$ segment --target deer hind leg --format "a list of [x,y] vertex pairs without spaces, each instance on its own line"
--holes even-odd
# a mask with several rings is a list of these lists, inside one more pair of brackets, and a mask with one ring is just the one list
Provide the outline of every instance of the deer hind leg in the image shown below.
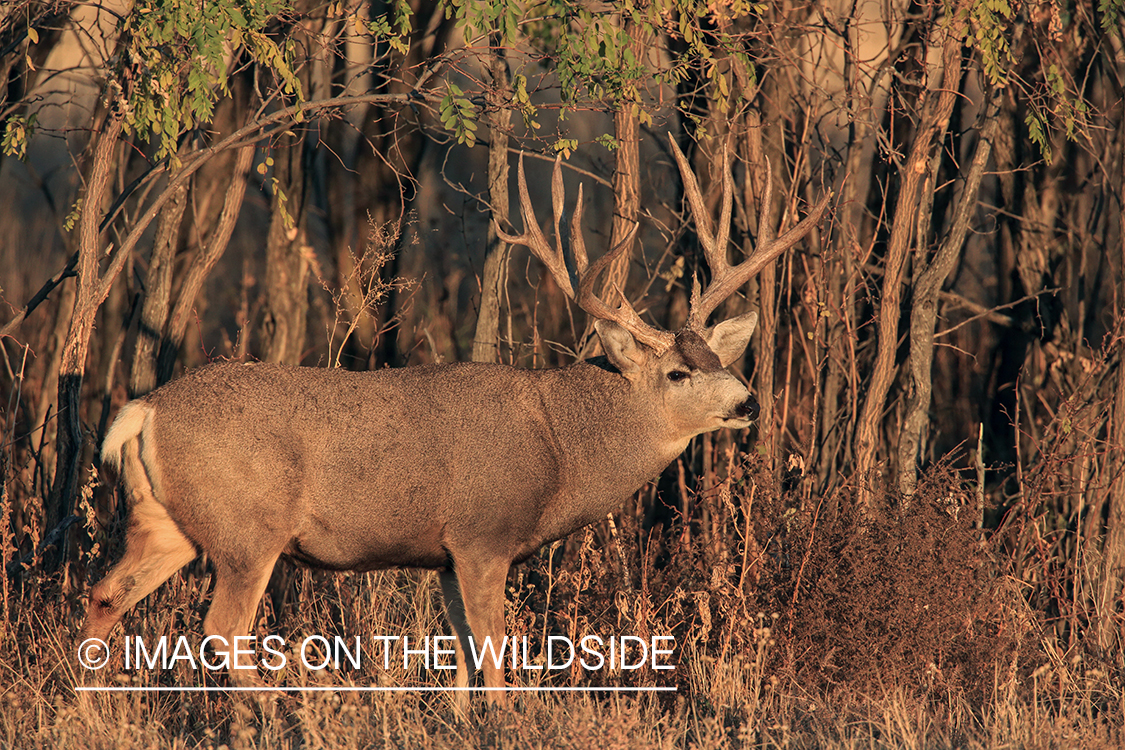
[[197,556],[197,549],[183,534],[164,508],[157,502],[147,481],[142,477],[129,490],[129,517],[125,554],[104,579],[91,591],[83,637],[105,640],[126,611],[158,587],[173,574]]
[[[217,651],[225,650],[229,659],[228,672],[232,685],[247,687],[256,687],[262,684],[258,676],[257,665],[259,659],[257,643],[247,640],[253,617],[264,594],[279,553],[249,564],[233,565],[225,561],[215,560],[215,587],[211,605],[204,622],[206,636],[220,636],[223,640],[214,644]],[[236,648],[251,653],[242,655],[236,663]]]
[[[443,572],[441,578],[447,613],[457,636],[457,687],[467,687],[472,669],[467,661],[473,652],[480,655],[485,688],[505,688],[503,658],[498,665],[493,655],[501,656],[505,635],[505,585],[510,564],[508,560],[483,557],[477,558],[471,555],[454,558],[454,570]],[[489,691],[488,696],[490,703],[507,705],[506,694],[501,691]],[[486,637],[491,643],[491,650],[486,646]],[[458,705],[466,705],[467,701],[459,701]]]

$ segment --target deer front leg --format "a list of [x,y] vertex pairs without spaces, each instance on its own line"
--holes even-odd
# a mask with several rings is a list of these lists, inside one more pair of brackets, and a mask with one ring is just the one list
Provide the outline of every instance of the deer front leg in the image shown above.
[[260,687],[264,685],[258,674],[256,665],[236,664],[237,639],[248,635],[256,612],[270,578],[277,556],[258,561],[253,565],[233,565],[215,560],[215,589],[210,608],[204,622],[204,630],[208,636],[219,636],[225,644],[228,661],[228,673],[231,684],[237,687]]
[[[471,553],[454,557],[454,570],[442,572],[441,579],[447,613],[457,638],[456,651],[458,668],[456,682],[457,687],[467,687],[475,664],[469,664],[475,652],[480,658],[486,688],[505,688],[503,661],[491,657],[501,654],[505,634],[505,587],[510,561]],[[507,705],[507,695],[501,690],[489,690],[489,702],[499,705]],[[458,697],[457,705],[463,710],[468,701]]]

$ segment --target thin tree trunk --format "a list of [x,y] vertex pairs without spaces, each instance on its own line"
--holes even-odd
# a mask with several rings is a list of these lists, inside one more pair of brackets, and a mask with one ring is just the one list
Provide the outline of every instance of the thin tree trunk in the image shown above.
[[1118,613],[1119,600],[1125,596],[1125,463],[1120,446],[1125,445],[1125,367],[1119,366],[1118,370],[1111,431],[1117,446],[1117,477],[1111,486],[1106,523],[1101,584],[1096,609],[1098,646],[1106,653],[1116,653],[1118,668],[1125,666],[1125,627]]
[[873,371],[858,423],[856,437],[856,469],[864,479],[861,503],[868,504],[870,487],[866,479],[874,465],[875,453],[887,396],[895,376],[895,359],[901,310],[903,271],[913,236],[920,191],[931,160],[930,150],[935,142],[940,143],[956,100],[961,72],[961,38],[956,29],[951,29],[943,50],[943,72],[941,84],[930,90],[929,95],[937,99],[923,107],[923,118],[905,164],[905,172],[897,203],[885,260],[881,300],[879,304],[877,350]]
[[187,182],[179,186],[161,211],[144,288],[144,299],[130,377],[129,396],[134,398],[152,391],[157,385],[158,358],[163,338],[171,301],[171,285],[174,259],[180,236],[180,227],[187,202]]
[[[614,137],[619,140],[616,152],[616,165],[613,171],[613,224],[610,234],[610,244],[606,251],[622,243],[636,225],[640,210],[640,139],[637,117],[632,114],[632,108],[628,105],[620,108],[613,116]],[[629,276],[629,265],[632,261],[632,251],[617,256],[606,272],[602,298],[613,303],[625,294],[625,281]]]
[[[615,171],[613,177],[614,209],[610,239],[607,250],[614,248],[624,241],[637,222],[639,214],[639,125],[630,105],[624,105],[614,114],[615,136],[618,143]],[[626,293],[625,284],[632,259],[632,251],[623,253],[608,267],[603,287],[603,298],[612,304]]]
[[244,200],[248,178],[255,151],[255,146],[244,146],[238,150],[235,160],[233,173],[227,187],[221,212],[205,248],[196,257],[181,286],[161,344],[157,372],[157,386],[171,379],[176,359],[187,329],[196,298],[203,283],[224,253],[228,246]]
[[898,445],[899,489],[906,497],[913,494],[917,480],[917,465],[923,429],[928,422],[932,390],[932,367],[937,310],[937,299],[944,281],[952,270],[961,252],[977,205],[980,183],[991,153],[992,142],[998,125],[999,97],[991,94],[981,120],[984,124],[972,163],[957,205],[952,227],[932,261],[925,265],[920,259],[915,271],[920,271],[914,284],[910,321],[909,398]]
[[[58,527],[71,512],[79,478],[83,441],[80,410],[82,385],[90,339],[97,311],[109,292],[110,287],[124,264],[124,253],[117,252],[104,276],[99,276],[99,260],[102,254],[99,227],[102,217],[102,207],[114,165],[113,157],[122,128],[122,121],[111,113],[106,117],[101,133],[96,137],[79,226],[79,248],[78,277],[74,309],[60,359],[58,387],[58,422],[56,467],[52,490],[47,502],[45,528],[48,533]],[[54,569],[61,562],[67,545],[65,534],[47,562],[47,568]]]
[[508,222],[508,131],[511,119],[511,111],[508,106],[511,96],[508,65],[501,46],[500,34],[494,32],[490,39],[489,68],[493,82],[486,96],[490,113],[488,184],[489,202],[492,218],[488,225],[487,248],[482,280],[480,308],[473,343],[472,360],[478,362],[497,362],[499,358],[499,329],[500,301],[507,278],[507,270],[510,247],[496,236],[496,226]]
[[[773,426],[775,378],[776,322],[776,260],[767,264],[758,276],[759,299],[758,352],[755,368],[755,388],[760,406],[757,444],[764,448],[769,467],[774,467],[777,447],[776,432]],[[769,197],[765,195],[765,175],[767,155],[764,148],[761,118],[757,110],[752,110],[747,119],[746,153],[744,157],[752,179],[747,181],[746,194],[752,187],[757,212],[769,212],[770,208],[762,203]],[[748,207],[753,203],[748,195],[745,202]],[[752,248],[746,248],[747,256]],[[777,174],[774,179],[777,186]]]
[[275,160],[275,186],[271,207],[271,223],[267,241],[265,278],[266,298],[262,330],[262,355],[264,362],[298,364],[303,354],[306,336],[306,317],[309,304],[307,282],[309,266],[303,252],[305,219],[303,206],[305,175],[303,160],[304,142],[292,136],[282,136]]
[[[613,177],[614,211],[608,249],[615,248],[626,239],[637,223],[639,214],[640,169],[639,162],[639,125],[634,104],[620,102],[614,117],[615,138],[617,142],[615,170]],[[612,305],[626,294],[626,281],[633,252],[623,252],[610,266],[607,270],[602,289],[603,299]],[[623,27],[632,40],[630,48],[636,59],[641,59],[645,52],[647,41],[627,15]]]
[[64,284],[60,288],[52,329],[47,345],[44,379],[37,402],[32,424],[44,430],[42,435],[34,436],[34,441],[42,443],[42,450],[38,456],[42,481],[39,492],[50,496],[56,454],[58,420],[49,418],[57,413],[58,381],[62,352],[74,305],[77,284]]
[[[1125,626],[1118,609],[1118,602],[1125,597],[1125,456],[1121,448],[1125,443],[1125,364],[1119,364],[1116,376],[1116,388],[1111,427],[1112,444],[1118,445],[1116,478],[1111,487],[1106,523],[1103,559],[1103,572],[1096,610],[1098,644],[1104,653],[1116,653],[1118,669],[1125,667]],[[1125,268],[1125,207],[1119,213],[1119,260]],[[1119,307],[1115,313],[1119,323],[1118,334],[1122,333],[1120,323],[1125,312]],[[1125,173],[1125,150],[1120,155],[1121,170]],[[1125,141],[1125,118],[1120,122],[1120,132]]]
[[[263,360],[270,363],[299,364],[304,356],[308,324],[309,296],[308,282],[310,245],[307,238],[308,222],[307,210],[312,148],[305,135],[293,135],[291,131],[275,140],[271,222],[266,242],[265,297],[261,327],[261,352]],[[311,12],[291,30],[290,37],[300,44],[310,44],[328,18],[318,12]],[[313,92],[318,65],[305,65],[298,74],[303,91]],[[304,8],[307,12],[314,6],[310,3]]]
[[[838,468],[853,463],[857,425],[860,384],[856,359],[859,304],[855,283],[865,258],[869,256],[873,242],[866,238],[877,233],[877,226],[864,231],[867,223],[866,206],[875,180],[871,168],[876,153],[874,93],[880,90],[886,78],[893,75],[893,65],[884,66],[869,80],[860,74],[865,66],[857,63],[863,22],[856,17],[857,6],[854,2],[844,23],[844,84],[847,88],[848,145],[844,171],[846,178],[841,186],[838,227],[845,249],[841,256],[841,273],[828,280],[828,304],[830,313],[839,316],[831,318],[827,330],[828,366],[824,382],[822,408],[822,440],[826,440],[834,428],[838,430],[834,440],[819,453],[817,470],[821,488],[827,486]],[[900,50],[891,50],[887,58],[893,60],[900,54]],[[910,35],[903,33],[898,45],[905,45]]]

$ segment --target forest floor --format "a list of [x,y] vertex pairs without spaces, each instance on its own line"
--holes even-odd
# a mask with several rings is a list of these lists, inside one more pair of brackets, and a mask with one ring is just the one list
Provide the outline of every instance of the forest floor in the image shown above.
[[[467,713],[458,710],[453,693],[431,689],[453,685],[449,641],[433,640],[447,633],[436,573],[424,571],[334,574],[280,566],[259,615],[256,649],[243,659],[269,663],[262,676],[269,685],[342,689],[269,693],[227,693],[227,677],[206,667],[220,659],[216,650],[200,650],[211,575],[199,560],[133,609],[112,636],[108,665],[97,670],[81,666],[78,650],[87,590],[120,551],[120,520],[98,523],[90,510],[87,542],[74,545],[72,564],[49,577],[32,560],[19,583],[4,590],[0,748],[485,748],[1116,748],[1125,744],[1125,686],[1118,654],[1099,654],[1090,637],[1067,645],[1048,602],[1037,609],[1024,595],[1029,569],[1016,577],[995,541],[987,543],[957,503],[965,492],[951,475],[937,475],[905,506],[858,514],[845,489],[808,507],[745,466],[717,491],[700,497],[701,521],[687,534],[644,525],[640,499],[617,515],[616,533],[603,523],[515,567],[509,579],[507,628],[521,648],[508,682],[526,688],[666,688],[659,691],[512,692],[509,708],[491,708],[483,694],[472,694]],[[563,669],[567,646],[589,636],[588,650]],[[625,638],[628,670],[607,644]],[[166,691],[80,690],[80,688],[162,688]],[[421,688],[410,691],[346,690],[356,688]],[[176,692],[181,687],[213,687],[215,691]]]

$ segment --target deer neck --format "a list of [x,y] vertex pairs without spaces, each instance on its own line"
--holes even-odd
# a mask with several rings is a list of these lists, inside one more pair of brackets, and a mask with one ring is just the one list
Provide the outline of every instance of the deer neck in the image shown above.
[[662,403],[653,403],[653,397],[642,388],[637,388],[617,372],[597,364],[582,362],[552,373],[568,385],[565,389],[546,387],[541,392],[558,463],[567,494],[600,498],[612,508],[661,473],[685,448],[691,437],[676,433],[664,412]]

